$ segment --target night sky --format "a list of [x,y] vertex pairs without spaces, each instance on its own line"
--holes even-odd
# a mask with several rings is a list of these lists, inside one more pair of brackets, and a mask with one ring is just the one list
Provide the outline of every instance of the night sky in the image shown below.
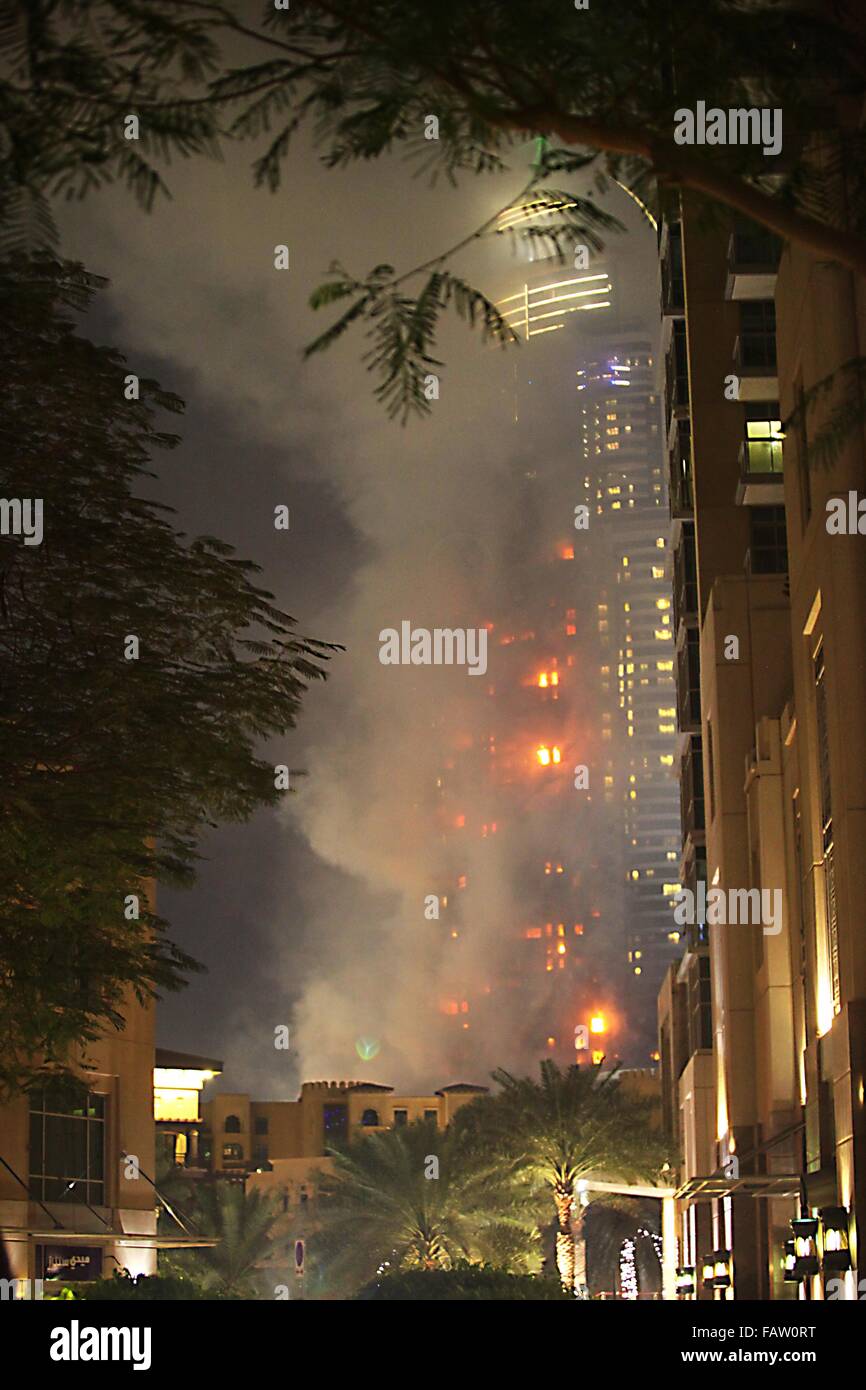
[[[526,466],[525,445],[516,442],[509,410],[510,358],[450,318],[441,331],[442,393],[430,419],[399,428],[374,403],[359,334],[350,334],[331,352],[302,363],[299,350],[331,320],[308,309],[308,296],[334,258],[360,276],[382,260],[406,269],[456,241],[522,189],[532,150],[514,151],[510,174],[429,187],[401,157],[332,173],[301,138],[290,157],[279,194],[252,190],[250,146],[231,151],[225,163],[180,163],[168,172],[174,198],[145,215],[118,189],[63,211],[64,252],[112,281],[87,325],[90,336],[123,350],[134,372],[153,375],[187,401],[181,448],[157,458],[158,496],[176,507],[181,530],[218,535],[262,567],[261,581],[308,635],[345,644],[326,686],[313,686],[294,734],[268,751],[274,761],[308,769],[309,777],[287,809],[206,835],[197,887],[159,895],[176,941],[209,967],[182,993],[160,1003],[158,1043],[224,1059],[224,1087],[268,1098],[294,1097],[301,1079],[360,1075],[406,1088],[454,1081],[434,1054],[416,1001],[422,961],[413,945],[413,913],[431,884],[412,811],[438,763],[434,720],[441,699],[464,701],[470,726],[477,683],[463,672],[391,671],[378,663],[378,631],[407,617],[430,626],[477,626],[490,599],[501,604],[511,578],[502,538],[521,528],[519,477]],[[655,237],[622,194],[609,205],[630,227],[620,246],[619,294],[657,339]],[[521,269],[504,237],[462,254],[454,266],[496,298],[521,279]],[[503,1058],[501,1037],[479,1043],[477,1081]],[[376,1062],[360,1063],[353,1044],[360,1035],[382,1041]],[[536,467],[571,468],[538,438]],[[291,531],[275,531],[272,512],[279,502],[291,506]],[[274,1027],[291,1025],[292,1050],[274,1051]],[[291,269],[274,270],[274,246],[290,247]],[[487,884],[492,923],[504,882]],[[587,177],[564,186],[586,190]]]

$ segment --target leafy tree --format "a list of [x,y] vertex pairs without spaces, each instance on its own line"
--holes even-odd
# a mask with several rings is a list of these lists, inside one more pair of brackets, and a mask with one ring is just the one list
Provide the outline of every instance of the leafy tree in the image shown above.
[[[168,192],[157,161],[169,162],[172,157],[217,153],[217,110],[212,102],[200,96],[203,84],[218,71],[219,51],[207,7],[176,0],[149,0],[131,5],[119,0],[0,0],[0,254],[53,247],[58,239],[49,200],[55,197],[74,199],[115,180],[124,183],[146,209],[158,194]],[[137,139],[127,138],[126,116],[136,115],[140,122]]]
[[522,1187],[529,1201],[544,1192],[554,1208],[557,1226],[556,1243],[557,1265],[564,1288],[573,1289],[575,1281],[574,1228],[572,1213],[576,1181],[591,1174],[609,1181],[628,1181],[637,1177],[652,1178],[664,1160],[663,1145],[651,1127],[653,1102],[633,1095],[623,1083],[617,1071],[601,1072],[597,1067],[573,1066],[561,1069],[549,1058],[540,1064],[540,1079],[518,1078],[501,1068],[492,1074],[501,1089],[496,1093],[478,1098],[460,1111],[453,1124],[459,1139],[467,1141],[470,1152],[485,1151],[492,1155],[506,1182]]
[[[631,186],[691,189],[827,257],[866,270],[865,242],[822,218],[819,178],[802,156],[814,132],[833,128],[833,100],[863,94],[866,56],[856,5],[843,0],[818,8],[784,0],[632,0],[629,5],[580,9],[549,0],[519,7],[486,0],[442,0],[433,7],[418,0],[301,0],[283,9],[266,3],[257,21],[253,9],[200,0],[4,0],[0,12],[0,50],[4,59],[0,115],[7,136],[3,164],[7,188],[78,197],[107,180],[122,178],[148,203],[163,184],[156,167],[145,158],[215,152],[218,136],[270,138],[254,169],[256,181],[275,186],[292,136],[303,121],[314,120],[330,167],[376,156],[398,144],[450,176],[499,168],[512,141],[538,134],[605,156],[608,170]],[[674,112],[700,100],[712,107],[780,106],[785,114],[784,174],[753,145],[686,147],[674,141]],[[852,170],[858,201],[856,226],[862,231],[866,174]],[[140,115],[139,140],[128,140],[123,118]],[[424,139],[425,120],[431,113],[439,123],[436,141]]]
[[[215,537],[187,538],[172,526],[170,510],[140,496],[154,450],[174,447],[177,437],[158,428],[157,411],[181,412],[181,400],[142,378],[137,399],[129,399],[128,368],[120,353],[91,343],[77,332],[74,311],[85,308],[99,282],[76,264],[20,259],[0,267],[0,309],[5,327],[6,356],[0,392],[3,497],[42,500],[44,533],[41,545],[12,534],[0,536],[0,1086],[17,1089],[65,1066],[73,1052],[122,1022],[129,989],[140,999],[178,987],[195,962],[171,943],[147,892],[151,880],[187,885],[194,876],[197,837],[205,826],[242,819],[280,799],[272,765],[258,753],[262,741],[294,729],[303,696],[334,647],[295,635],[295,624],[254,581],[257,568]],[[130,635],[140,640],[138,659],[128,659]]]
[[[253,164],[254,183],[276,189],[293,136],[304,123],[313,125],[326,167],[338,167],[400,148],[433,178],[502,170],[512,147],[535,135],[553,143],[518,200],[552,213],[545,225],[520,225],[515,235],[551,239],[560,252],[576,241],[592,245],[615,226],[592,199],[549,186],[551,176],[588,172],[603,187],[615,180],[649,214],[672,205],[681,191],[760,225],[821,257],[866,274],[866,133],[844,113],[860,109],[866,83],[865,31],[854,0],[835,0],[819,7],[792,0],[643,0],[579,10],[559,0],[510,5],[484,0],[298,0],[286,9],[240,7],[198,0],[0,0],[0,200],[0,248],[51,244],[51,198],[79,197],[109,181],[124,180],[146,208],[165,187],[163,168],[174,157],[217,154],[225,139],[264,142]],[[435,361],[435,323],[449,305],[503,343],[512,337],[490,300],[449,272],[448,253],[399,276],[385,263],[362,275],[338,267],[312,298],[316,308],[352,297],[347,310],[308,350],[325,348],[352,324],[364,324],[371,343],[366,359],[388,413],[402,417],[428,409],[421,383]],[[685,145],[675,142],[676,111],[694,110],[699,100],[708,107],[782,110],[784,158],[766,157],[760,144]],[[128,116],[139,119],[138,139],[129,139]]]

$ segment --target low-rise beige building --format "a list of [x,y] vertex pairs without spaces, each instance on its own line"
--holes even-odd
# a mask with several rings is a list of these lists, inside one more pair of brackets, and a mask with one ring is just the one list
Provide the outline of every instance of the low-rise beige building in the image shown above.
[[0,1227],[15,1279],[31,1283],[20,1287],[20,1297],[39,1296],[37,1280],[66,1281],[98,1278],[125,1267],[132,1274],[156,1272],[157,1200],[153,1185],[155,1167],[152,1089],[154,1053],[154,1006],[129,1000],[124,1010],[125,1028],[96,1041],[79,1060],[80,1092],[52,1087],[17,1097],[0,1108]]

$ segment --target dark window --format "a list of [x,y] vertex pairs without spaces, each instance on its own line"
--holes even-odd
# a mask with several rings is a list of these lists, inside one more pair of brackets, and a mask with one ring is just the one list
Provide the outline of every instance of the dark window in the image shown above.
[[237,1115],[231,1114],[226,1117],[224,1128],[224,1133],[242,1133],[242,1128],[240,1120]]
[[257,1117],[255,1120],[255,1134],[258,1136],[267,1135],[269,1131],[268,1117]]
[[700,635],[697,626],[686,627],[686,639],[678,654],[678,714],[681,733],[700,727],[701,715],[700,690]]
[[666,361],[665,393],[666,397],[666,421],[669,430],[672,411],[689,405],[687,339],[684,319],[674,319],[671,342]]
[[241,1144],[237,1143],[225,1143],[223,1146],[223,1160],[243,1160],[243,1148]]
[[795,845],[798,888],[799,946],[799,971],[801,982],[805,988],[807,954],[806,956],[807,928],[806,918],[808,895],[806,887],[807,881],[807,873],[805,865],[805,858],[800,793],[799,787],[793,794],[792,803],[794,841]]
[[32,1094],[30,1102],[30,1147],[29,1170],[31,1195],[43,1201],[67,1201],[104,1205],[105,1097],[84,1088],[45,1088]]
[[681,811],[684,836],[690,832],[705,830],[704,788],[703,779],[702,736],[692,734],[689,740],[688,747],[682,762],[681,789]]
[[691,1054],[700,1049],[707,1050],[712,1049],[712,1020],[710,962],[708,955],[701,955],[692,960],[689,970],[689,1039]]
[[395,1109],[393,1113],[393,1118],[394,1126],[397,1127],[405,1126],[408,1121],[408,1111],[405,1109]]
[[749,569],[752,574],[786,574],[788,565],[785,511],[785,506],[749,507],[750,540],[749,557]]
[[259,1143],[255,1145],[253,1153],[254,1160],[257,1165],[267,1163],[269,1158],[269,1152],[267,1143]]
[[829,729],[827,710],[826,679],[826,667],[823,640],[814,657],[814,673],[816,704],[816,724],[824,870],[824,891],[827,946],[831,977],[831,984],[834,1012],[839,1012],[841,1002],[839,968],[839,955],[832,796],[830,766]]
[[794,417],[794,435],[796,442],[799,487],[803,530],[807,525],[811,515],[812,504],[808,430],[808,417],[802,375],[798,375],[794,385],[795,412]]
[[345,1141],[348,1136],[348,1112],[346,1103],[337,1103],[323,1106],[323,1125],[325,1145]]
[[713,730],[711,721],[707,719],[707,765],[708,777],[707,796],[709,819],[713,819],[715,811],[715,770]]
[[779,263],[781,244],[778,238],[765,229],[746,223],[738,223],[732,235],[729,247],[729,267],[743,266],[758,267],[776,267]]
[[691,425],[689,417],[677,420],[673,446],[670,455],[670,500],[672,513],[676,515],[683,511],[691,511],[693,507],[692,486],[691,437]]
[[745,369],[774,371],[776,366],[776,331],[775,304],[771,299],[740,302],[740,326],[738,364]]
[[680,623],[687,615],[697,615],[697,577],[694,523],[684,520],[680,540],[674,555],[674,630],[677,634]]
[[379,1127],[379,1116],[377,1110],[368,1108],[363,1111],[360,1124],[364,1127]]
[[668,230],[667,251],[661,268],[662,274],[662,293],[663,311],[669,313],[684,312],[684,281],[682,251],[681,226],[675,223]]
[[432,1122],[438,1124],[438,1109],[425,1109],[424,1116],[425,1121]]

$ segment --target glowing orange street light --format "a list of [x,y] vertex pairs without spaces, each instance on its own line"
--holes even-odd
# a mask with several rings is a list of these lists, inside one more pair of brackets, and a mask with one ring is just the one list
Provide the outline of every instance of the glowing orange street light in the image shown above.
[[548,766],[551,762],[551,752],[550,748],[541,745],[536,751],[536,755],[539,763],[543,766]]
[[598,1014],[591,1016],[590,1023],[590,1032],[597,1035],[603,1034],[606,1030],[606,1022],[603,1015]]

